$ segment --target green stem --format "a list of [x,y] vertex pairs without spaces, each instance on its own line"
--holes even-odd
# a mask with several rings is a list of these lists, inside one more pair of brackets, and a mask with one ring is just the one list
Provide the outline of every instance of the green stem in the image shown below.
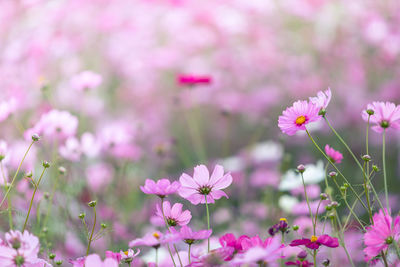
[[361,170],[362,170],[362,167],[359,161],[350,148],[347,144],[336,131],[333,127],[329,122],[325,115],[323,116],[326,122],[332,131],[341,142],[346,148],[353,158]]
[[306,186],[304,180],[303,173],[300,173],[301,175],[303,185],[304,189],[305,196],[307,205],[309,210],[310,216],[311,222],[312,220],[313,228],[313,235],[315,235],[316,234],[314,221],[313,218],[314,218],[312,212],[309,201],[307,193]]
[[189,244],[188,253],[188,263],[191,264],[191,244]]
[[390,206],[389,205],[388,190],[387,183],[386,166],[385,149],[385,135],[386,131],[385,129],[383,133],[382,146],[382,157],[383,165],[384,183],[385,197],[386,203],[386,207],[389,211]]
[[5,200],[8,196],[8,195],[14,184],[17,176],[24,161],[30,149],[35,141],[32,141],[24,155],[21,161],[13,178],[10,185],[9,186],[7,191],[0,204],[0,208],[1,208]]
[[371,225],[373,221],[372,211],[369,198],[369,194],[368,183],[366,174],[365,170],[366,162],[364,162],[363,167],[363,171],[364,185],[364,189],[366,197],[367,204],[369,217],[370,221]]
[[28,211],[23,227],[22,232],[24,232],[26,228],[29,217],[33,203],[36,192],[40,184],[42,178],[46,169],[47,168],[43,168],[43,170],[39,178],[38,182],[34,184],[34,189],[30,203]]
[[[209,210],[207,200],[207,195],[205,195],[206,212],[207,214],[207,228],[209,231],[210,227],[210,221]],[[208,239],[208,252],[210,252],[210,236]]]
[[96,209],[97,208],[93,207],[94,215],[94,221],[92,229],[91,234],[88,240],[88,245],[86,253],[86,256],[88,256],[90,249],[91,244],[93,236],[93,235],[95,228],[97,218]]
[[385,267],[389,267],[387,260],[386,255],[383,250],[381,254],[382,256],[382,257]]
[[317,266],[316,261],[317,250],[313,250],[313,261],[314,265],[312,266]]
[[156,267],[158,266],[158,248],[155,248],[156,252],[155,255],[155,259]]
[[354,194],[365,209],[367,209],[366,205],[363,202],[355,190],[349,182],[348,180],[343,174],[337,167],[329,158],[319,146],[312,137],[307,129],[306,130],[307,134],[312,142],[316,147],[328,161],[335,169],[343,179],[343,180],[349,184],[349,187],[350,189]]
[[[11,195],[9,194],[7,198],[8,207],[8,211],[9,223],[10,230],[13,230],[13,225],[12,208]],[[2,160],[0,163],[1,172],[4,182],[5,192],[6,192],[8,188],[8,184],[7,179],[5,176],[3,166]]]
[[[164,221],[169,232],[170,232],[170,229],[164,213],[164,208],[163,210],[164,204],[164,198],[161,198],[161,209]],[[167,242],[167,247],[172,261],[174,266],[175,267],[176,267],[176,264],[169,245]],[[178,255],[179,258],[179,253],[176,251]],[[175,250],[177,250],[176,248],[175,246]],[[180,261],[180,258],[179,259]],[[182,264],[181,265],[182,267]]]

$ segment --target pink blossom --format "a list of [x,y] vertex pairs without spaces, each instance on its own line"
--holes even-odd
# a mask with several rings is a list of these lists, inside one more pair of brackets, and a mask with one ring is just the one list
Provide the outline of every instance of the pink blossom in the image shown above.
[[302,130],[306,130],[306,125],[312,122],[317,121],[322,117],[318,115],[319,111],[319,107],[314,104],[310,103],[306,101],[297,101],[292,106],[287,108],[278,119],[278,125],[282,132],[290,135],[294,135],[297,131]]
[[[170,226],[175,226],[179,225],[180,226],[187,225],[190,221],[192,217],[190,212],[191,211],[187,210],[182,211],[183,204],[179,203],[175,203],[171,208],[171,205],[169,201],[164,201],[163,206],[164,213],[165,219],[169,225]],[[160,205],[157,205],[157,209],[156,213],[158,217],[163,218],[163,213],[162,213]]]
[[88,167],[85,173],[87,182],[90,189],[95,192],[98,192],[107,186],[112,180],[114,174],[113,169],[111,166],[105,163],[98,163],[96,164]]
[[168,179],[165,178],[161,179],[156,182],[150,179],[146,179],[145,184],[144,186],[140,186],[140,189],[146,194],[154,194],[162,198],[166,197],[168,195],[176,193],[181,186],[179,182],[175,181],[172,184]]
[[373,219],[373,224],[366,228],[366,232],[364,235],[364,243],[366,247],[363,252],[366,254],[366,259],[369,260],[376,256],[386,249],[394,242],[398,242],[400,235],[400,216],[396,216],[393,223],[393,218],[389,214],[387,210],[380,210],[379,213],[374,214]]
[[318,237],[313,235],[311,239],[305,238],[293,240],[290,244],[290,246],[299,246],[303,245],[310,249],[315,250],[317,249],[322,245],[329,247],[334,248],[339,246],[338,239],[334,237],[329,237],[331,236],[325,234]]
[[27,130],[24,135],[27,140],[30,140],[33,133],[35,133],[45,137],[51,140],[58,139],[65,139],[69,137],[75,136],[77,130],[78,124],[78,119],[67,111],[61,111],[54,109],[42,115],[40,119],[33,128]]
[[136,252],[136,253],[131,249],[126,250],[128,251],[120,251],[121,260],[126,261],[132,261],[133,259],[134,258],[140,254],[140,250],[138,249]]
[[320,91],[317,93],[317,97],[311,97],[309,98],[310,102],[317,106],[320,109],[326,109],[331,99],[332,95],[330,88],[328,88],[325,92]]
[[4,121],[5,120],[15,111],[17,107],[17,103],[15,98],[11,98],[11,99],[4,101],[0,102],[0,122]]
[[163,241],[164,236],[161,232],[157,231],[155,231],[151,233],[147,233],[144,237],[135,239],[129,242],[129,247],[143,246],[147,246],[157,248],[162,244],[164,243],[164,239]]
[[210,237],[212,233],[212,230],[206,230],[194,231],[189,227],[185,225],[186,226],[182,226],[179,232],[175,232],[177,231],[173,228],[170,229],[174,232],[172,233],[178,233],[180,238],[180,239],[184,240],[184,242],[188,244],[192,244],[197,241],[206,239]]
[[71,161],[77,162],[80,158],[82,151],[81,153],[80,143],[78,139],[74,137],[71,137],[66,140],[64,145],[63,145],[59,148],[59,152],[62,157]]
[[338,151],[337,151],[332,148],[327,144],[325,147],[325,152],[326,154],[330,159],[333,163],[341,163],[342,159],[343,159],[343,155]]
[[95,254],[90,254],[92,255],[88,255],[85,259],[84,266],[87,267],[118,267],[118,263],[115,259],[111,258],[106,258],[103,262],[101,259],[99,255]]
[[71,78],[71,86],[75,89],[79,91],[82,91],[95,88],[99,86],[102,83],[102,79],[101,75],[91,71],[84,71],[80,73]]
[[279,239],[280,238],[274,237],[268,238],[263,242],[258,236],[249,241],[244,241],[243,244],[247,243],[249,246],[247,250],[243,253],[236,256],[231,262],[235,264],[240,264],[266,262],[273,262],[280,258],[282,254],[282,250],[284,246]]
[[205,198],[207,198],[207,203],[215,203],[214,199],[219,199],[224,196],[224,197],[228,198],[227,194],[221,190],[227,188],[232,182],[232,177],[230,173],[224,174],[224,170],[222,166],[216,165],[213,172],[210,177],[208,169],[205,165],[199,165],[194,168],[193,178],[185,173],[182,174],[179,180],[182,186],[179,191],[179,195],[184,198],[190,201],[192,204],[196,205],[200,203],[204,204],[206,202]]
[[370,116],[370,122],[373,126],[372,127],[373,130],[379,133],[383,132],[386,129],[400,129],[400,107],[395,105],[394,103],[388,102],[375,102],[367,105],[367,109],[362,112],[362,118],[366,121],[368,121],[368,117],[367,110],[370,110],[374,111],[374,114]]
[[236,253],[241,253],[245,251],[245,250],[242,245],[243,240],[248,240],[249,238],[248,236],[244,235],[240,236],[237,240],[236,237],[231,233],[227,233],[219,238],[220,245],[223,247],[217,250],[221,255],[224,260],[227,261],[231,260]]

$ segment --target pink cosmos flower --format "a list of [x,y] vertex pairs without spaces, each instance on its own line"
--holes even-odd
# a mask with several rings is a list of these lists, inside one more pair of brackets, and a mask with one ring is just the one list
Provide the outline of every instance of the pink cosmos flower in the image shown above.
[[318,249],[321,245],[323,245],[329,247],[334,248],[339,246],[338,239],[325,234],[318,237],[313,235],[310,239],[305,238],[294,240],[288,245],[293,246],[297,246],[304,245],[308,248],[314,250]]
[[164,243],[163,241],[164,236],[161,232],[157,231],[152,232],[154,233],[147,233],[144,237],[135,239],[129,242],[129,247],[143,246],[147,246],[155,248],[161,247],[159,246]]
[[31,140],[31,136],[35,133],[41,136],[43,136],[51,140],[58,139],[65,139],[69,137],[75,136],[77,130],[78,124],[78,119],[67,111],[61,111],[54,109],[47,113],[43,114],[38,122],[34,126],[33,128],[27,130],[24,135],[27,140]]
[[122,253],[110,251],[107,251],[105,252],[106,258],[111,258],[115,259],[119,264],[120,262],[122,257],[121,254]]
[[232,261],[232,263],[237,264],[244,264],[266,262],[273,262],[280,258],[282,254],[282,250],[284,247],[278,237],[274,237],[268,238],[264,241],[263,241],[257,236],[251,240],[247,245],[252,245],[242,254],[238,254]]
[[37,257],[39,252],[39,239],[35,236],[26,231],[22,233],[18,231],[12,231],[5,234],[5,242],[1,241],[0,248],[0,266],[8,266],[13,267],[22,266],[30,266],[34,267],[39,266],[51,266],[45,261]]
[[377,132],[380,133],[387,129],[400,129],[400,107],[395,105],[394,103],[388,102],[375,102],[367,105],[367,109],[362,112],[362,118],[366,121],[368,121],[368,115],[366,111],[369,110],[373,110],[374,114],[370,116],[370,123],[373,124],[372,129]]
[[[190,221],[192,217],[190,212],[191,211],[187,210],[182,211],[183,205],[180,203],[175,203],[171,208],[171,205],[169,201],[165,201],[163,205],[164,212],[165,218],[169,226],[175,226],[179,225],[180,226],[187,225]],[[160,205],[157,205],[157,208],[156,215],[163,219],[163,216]]]
[[84,71],[80,73],[71,78],[71,86],[75,89],[79,91],[82,91],[95,88],[99,86],[102,83],[102,79],[101,75],[91,71]]
[[388,246],[394,242],[398,242],[400,235],[400,216],[395,216],[394,223],[392,218],[387,211],[381,210],[373,216],[373,225],[366,228],[366,232],[364,235],[364,242],[366,246],[364,252],[368,261],[379,254],[384,250],[388,248]]
[[342,159],[343,159],[343,155],[339,152],[335,150],[332,148],[327,144],[325,147],[325,151],[326,155],[330,158],[333,163],[341,163]]
[[308,123],[312,122],[317,121],[322,117],[318,115],[319,111],[319,107],[314,104],[310,103],[306,101],[296,101],[292,106],[287,108],[279,118],[278,121],[278,125],[282,132],[290,135],[294,135],[297,131],[306,129],[305,127]]
[[212,232],[212,230],[201,230],[196,232],[186,225],[184,227],[183,225],[178,233],[174,228],[171,228],[172,233],[175,234],[179,234],[180,239],[184,241],[184,242],[188,244],[192,244],[197,241],[207,239],[211,236]]
[[15,98],[11,98],[11,99],[4,101],[0,102],[0,122],[1,122],[7,119],[17,108],[17,103]]
[[317,106],[320,109],[326,109],[331,99],[332,95],[330,88],[328,88],[325,92],[320,91],[317,93],[317,97],[311,97],[309,98],[310,102]]
[[101,259],[99,255],[95,254],[90,254],[92,255],[88,255],[85,259],[84,266],[87,267],[118,267],[118,263],[115,259],[111,258],[106,258],[103,262]]
[[228,198],[227,194],[221,190],[227,188],[232,182],[232,177],[230,173],[224,174],[224,170],[222,166],[216,165],[213,172],[210,177],[209,171],[205,165],[199,165],[194,168],[193,178],[185,173],[182,174],[179,180],[182,186],[179,191],[179,195],[184,198],[188,200],[193,204],[196,205],[200,203],[204,204],[206,202],[205,198],[207,198],[207,203],[215,203],[214,199],[219,199],[224,196],[224,197]]
[[168,195],[176,193],[181,186],[180,182],[174,181],[171,185],[171,183],[168,179],[164,178],[162,179],[161,179],[156,182],[150,179],[146,179],[145,184],[144,186],[140,186],[140,189],[146,194],[154,194],[162,198],[166,197]]
[[209,84],[213,81],[212,80],[211,76],[199,76],[193,75],[179,74],[177,77],[177,81],[179,85],[190,85],[190,86],[202,84]]
[[80,159],[82,152],[80,148],[80,143],[78,139],[74,137],[71,137],[66,140],[64,145],[63,145],[59,148],[59,152],[62,157],[71,161],[77,162]]
[[217,250],[225,261],[230,261],[233,257],[235,254],[244,252],[245,251],[242,245],[243,240],[247,240],[251,239],[248,236],[244,235],[240,236],[237,240],[236,237],[231,233],[227,233],[219,238],[219,243],[220,243],[222,247]]

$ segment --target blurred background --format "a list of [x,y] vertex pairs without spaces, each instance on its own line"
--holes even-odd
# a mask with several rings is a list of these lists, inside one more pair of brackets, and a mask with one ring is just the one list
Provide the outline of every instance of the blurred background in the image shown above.
[[[176,181],[183,171],[191,175],[195,164],[207,164],[211,170],[217,162],[233,173],[234,182],[228,191],[231,200],[222,199],[211,208],[215,236],[230,231],[237,233],[266,235],[268,227],[284,215],[302,220],[301,214],[294,214],[289,204],[278,205],[278,198],[297,196],[277,190],[286,171],[300,164],[314,164],[320,174],[325,168],[316,161],[321,158],[304,135],[284,136],[276,125],[280,113],[295,100],[304,99],[330,87],[333,94],[327,116],[359,156],[365,154],[365,123],[361,118],[361,112],[372,100],[400,102],[400,2],[396,0],[337,0],[222,0],[216,1],[160,0],[50,0],[0,0],[0,133],[2,153],[6,156],[2,163],[5,178],[10,181],[28,145],[32,133],[38,132],[43,139],[33,147],[22,167],[24,174],[32,170],[37,177],[43,159],[53,162],[35,202],[38,209],[31,218],[31,230],[44,238],[43,249],[66,258],[81,256],[85,248],[84,232],[78,214],[85,211],[90,222],[91,212],[85,203],[97,199],[100,220],[108,223],[110,231],[92,245],[99,252],[126,248],[128,241],[141,236],[158,225],[156,221],[150,224],[157,199],[143,195],[139,188],[146,178],[155,179],[166,177]],[[356,180],[361,178],[350,156],[322,121],[313,126],[313,132],[321,146],[330,145],[344,154],[343,171]],[[32,189],[22,174],[13,197],[17,225],[23,221]],[[393,183],[398,181],[398,134],[389,133],[388,174]],[[371,132],[371,156],[379,166],[381,136]],[[191,210],[199,229],[204,226],[204,207],[194,207],[183,201]],[[1,229],[6,232],[8,225],[6,215],[1,217]],[[66,175],[58,174],[59,166],[66,168]]]

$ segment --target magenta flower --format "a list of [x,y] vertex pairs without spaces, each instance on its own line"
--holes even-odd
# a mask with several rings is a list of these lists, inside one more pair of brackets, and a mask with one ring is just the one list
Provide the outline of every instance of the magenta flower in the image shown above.
[[257,236],[254,240],[254,246],[252,246],[242,254],[238,254],[232,261],[233,264],[248,264],[257,263],[274,262],[278,259],[281,258],[282,252],[284,245],[282,245],[280,240],[276,237],[267,238],[264,242]]
[[[169,226],[175,226],[179,225],[180,226],[187,225],[190,221],[192,217],[190,212],[191,211],[187,210],[182,211],[183,204],[179,203],[175,203],[171,208],[171,206],[170,202],[166,201],[165,201],[163,205],[164,213],[165,218]],[[157,207],[156,215],[163,219],[163,215],[161,209],[161,208],[158,204]]]
[[212,80],[211,76],[197,76],[193,75],[179,74],[177,77],[177,83],[180,85],[189,85],[191,86],[203,84],[209,84],[213,81]]
[[207,199],[207,203],[215,203],[214,199],[219,199],[224,196],[224,197],[228,198],[227,194],[221,190],[227,188],[232,182],[232,176],[228,173],[224,174],[224,170],[222,166],[216,165],[213,172],[210,177],[209,171],[205,165],[199,165],[194,168],[194,173],[192,177],[184,173],[181,176],[179,180],[181,184],[181,187],[179,191],[179,195],[184,198],[188,200],[195,205],[202,203],[202,204],[206,203],[205,196]]
[[367,246],[364,250],[367,260],[369,260],[381,253],[384,250],[388,248],[388,246],[394,242],[398,242],[400,235],[400,216],[396,216],[394,223],[392,218],[387,211],[380,210],[379,212],[373,216],[373,225],[366,228],[366,232],[364,235],[364,244]]
[[326,155],[330,158],[333,163],[341,163],[342,159],[343,159],[343,155],[339,152],[335,150],[332,148],[327,144],[325,147],[325,151]]
[[166,197],[168,195],[176,193],[181,186],[178,181],[174,181],[171,185],[171,183],[168,179],[164,178],[162,179],[161,179],[156,182],[150,179],[146,179],[145,184],[144,186],[140,186],[140,189],[146,194],[154,194],[162,198]]
[[228,233],[219,238],[219,243],[220,243],[222,247],[218,249],[219,254],[220,254],[225,261],[230,261],[233,257],[235,254],[244,252],[245,251],[242,245],[243,240],[247,240],[251,239],[248,236],[244,235],[240,236],[237,240],[236,238],[232,233]]
[[197,241],[207,239],[211,236],[212,232],[212,230],[201,230],[196,232],[194,231],[189,227],[185,225],[184,227],[183,225],[178,233],[174,228],[171,228],[171,231],[176,234],[179,234],[180,239],[184,241],[186,243],[190,245]]
[[128,263],[132,262],[133,258],[134,258],[140,254],[140,250],[138,249],[136,253],[131,249],[126,250],[128,251],[120,251],[121,259],[123,261],[127,263]]
[[383,130],[392,128],[393,129],[400,129],[400,107],[395,105],[394,103],[388,102],[375,102],[367,105],[367,109],[362,112],[362,118],[366,121],[368,121],[368,116],[367,110],[370,110],[374,111],[374,114],[370,116],[370,123],[373,124],[372,129],[378,133],[383,132]]
[[106,258],[111,258],[115,259],[118,263],[120,263],[122,255],[121,257],[121,254],[119,252],[107,251],[105,253]]
[[332,95],[330,88],[328,88],[325,92],[320,91],[317,93],[317,97],[311,97],[309,98],[310,102],[317,106],[320,109],[326,109],[331,99]]
[[71,86],[75,89],[79,91],[82,91],[92,89],[98,87],[102,82],[102,76],[94,72],[86,70],[72,77],[71,82]]
[[297,260],[295,261],[289,261],[285,263],[285,265],[290,266],[305,267],[309,267],[314,265],[315,264],[308,262],[310,261],[305,260],[303,261]]
[[306,129],[305,127],[308,123],[312,122],[317,121],[322,117],[318,115],[319,111],[319,107],[314,104],[310,103],[306,101],[296,101],[292,106],[283,111],[282,115],[278,118],[278,125],[282,132],[290,135],[294,135],[297,131]]
[[321,245],[323,245],[329,247],[334,248],[339,246],[338,239],[325,234],[318,237],[313,235],[310,239],[305,238],[294,240],[288,245],[293,246],[297,246],[304,245],[308,248],[314,250],[318,249]]

